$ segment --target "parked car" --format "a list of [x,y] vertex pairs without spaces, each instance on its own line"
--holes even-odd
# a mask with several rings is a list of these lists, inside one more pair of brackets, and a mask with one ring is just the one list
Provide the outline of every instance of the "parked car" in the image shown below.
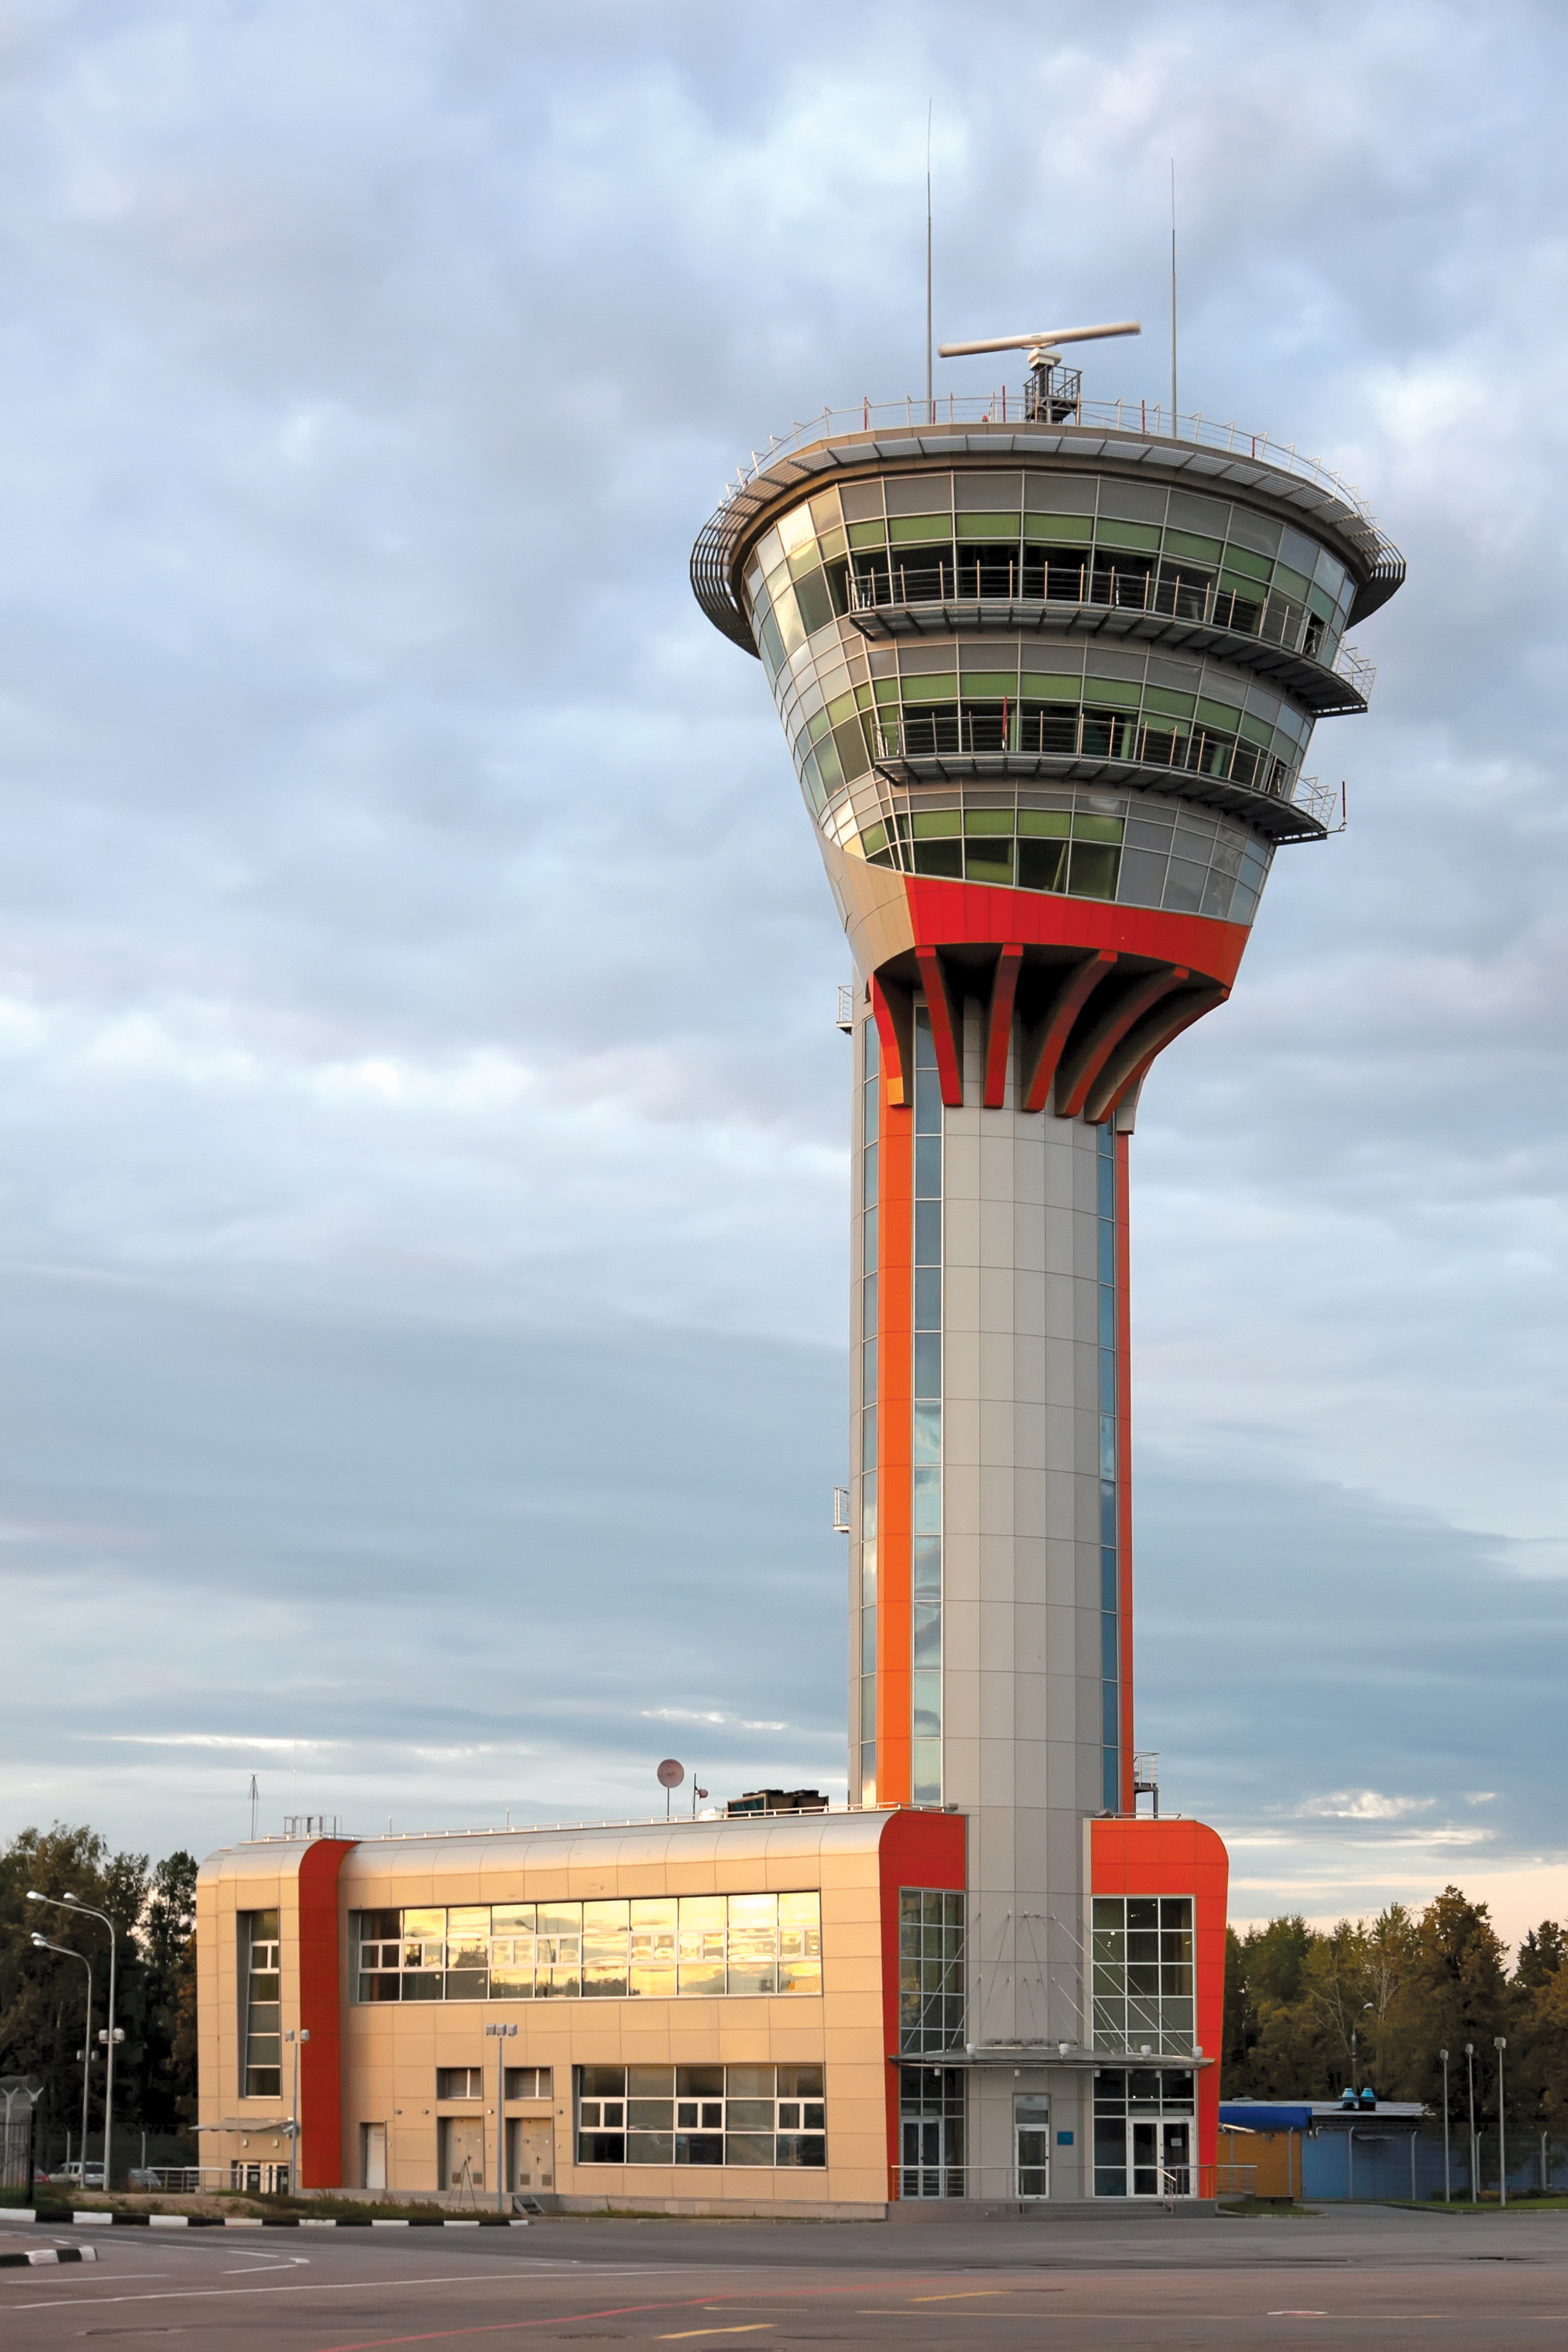
[[158,2169],[150,2168],[132,2168],[127,2176],[127,2186],[132,2189],[159,2189],[163,2185]]
[[104,2185],[104,2168],[101,2161],[88,2163],[85,2168],[79,2160],[73,2160],[49,2178],[56,2181],[67,2182],[79,2187],[103,2189]]

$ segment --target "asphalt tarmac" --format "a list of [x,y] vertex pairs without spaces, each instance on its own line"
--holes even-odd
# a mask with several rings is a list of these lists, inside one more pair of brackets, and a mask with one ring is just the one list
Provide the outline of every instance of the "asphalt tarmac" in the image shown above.
[[[542,2347],[598,2342],[717,2352],[747,2347],[1026,2347],[1361,2346],[1559,2347],[1568,2343],[1568,2212],[1461,2216],[1329,2207],[1317,2218],[1179,2218],[1155,2213],[858,2225],[545,2220],[522,2231],[91,2231],[96,2263],[0,2270],[0,2339],[8,2352],[113,2339],[128,2347],[179,2344],[214,2352],[390,2352],[393,2347]],[[84,2242],[86,2231],[9,2224],[0,2216],[0,2252]]]

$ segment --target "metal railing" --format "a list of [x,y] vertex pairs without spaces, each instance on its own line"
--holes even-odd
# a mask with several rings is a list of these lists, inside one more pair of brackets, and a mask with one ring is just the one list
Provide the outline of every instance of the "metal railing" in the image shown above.
[[[752,450],[725,486],[723,505],[755,482],[773,463],[816,441],[839,434],[897,428],[930,430],[965,424],[1017,425],[1020,430],[1051,431],[1072,428],[1033,425],[1026,416],[1025,392],[1003,386],[984,394],[944,394],[929,404],[910,395],[900,401],[872,403],[867,396],[857,406],[825,409],[805,422],[793,422],[787,435],[771,436],[766,450]],[[1157,401],[1079,401],[1075,429],[1131,432],[1191,443],[1273,467],[1310,482],[1342,501],[1374,529],[1375,518],[1361,493],[1334,469],[1264,433],[1250,432],[1232,420],[1221,423],[1196,413],[1178,415]]]
[[1147,765],[1223,782],[1289,804],[1293,800],[1292,779],[1283,761],[1237,738],[1195,725],[1189,730],[1090,709],[1028,713],[1004,706],[994,711],[920,712],[906,706],[900,719],[889,721],[879,712],[868,713],[874,758],[884,762],[984,756],[1105,761],[1128,765]]
[[1019,562],[909,563],[906,560],[871,567],[862,556],[848,578],[849,613],[853,615],[962,603],[997,603],[1123,611],[1254,637],[1305,660],[1317,661],[1346,682],[1365,701],[1377,673],[1354,647],[1339,646],[1329,663],[1320,662],[1327,625],[1303,603],[1270,589],[1256,599],[1169,566],[1128,569],[1104,562]]

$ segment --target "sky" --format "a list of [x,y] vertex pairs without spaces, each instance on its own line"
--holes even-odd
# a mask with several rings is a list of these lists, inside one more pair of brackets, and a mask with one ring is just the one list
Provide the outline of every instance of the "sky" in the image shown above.
[[[150,1853],[216,1845],[303,1811],[362,1832],[647,1814],[668,1754],[717,1801],[763,1782],[843,1790],[843,1547],[829,1520],[845,1466],[847,1050],[833,1014],[848,959],[760,670],[700,618],[686,580],[689,547],[738,458],[817,408],[920,388],[928,106],[939,340],[1133,314],[1150,331],[1085,357],[1089,394],[1157,397],[1166,385],[1171,160],[1181,217],[1182,404],[1318,453],[1357,484],[1410,562],[1409,584],[1357,639],[1380,673],[1370,715],[1321,726],[1311,764],[1347,786],[1348,831],[1279,856],[1235,997],[1161,1061],[1142,1104],[1133,1181],[1139,1725],[1170,1808],[1211,1819],[1231,1843],[1235,1916],[1363,1915],[1460,1883],[1513,1935],[1568,1910],[1568,1843],[1555,1786],[1568,1640],[1567,1237],[1568,816],[1561,792],[1568,159],[1559,127],[1568,20],[1550,6],[1138,5],[1087,14],[998,0],[794,8],[511,0],[14,0],[0,20],[0,1835],[61,1818]],[[984,389],[995,362],[938,363],[940,387]]]

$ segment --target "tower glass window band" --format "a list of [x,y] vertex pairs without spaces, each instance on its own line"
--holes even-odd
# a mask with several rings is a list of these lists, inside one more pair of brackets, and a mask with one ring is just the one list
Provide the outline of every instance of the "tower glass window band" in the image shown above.
[[916,1805],[942,1802],[942,1104],[929,1011],[922,1003],[915,1012],[912,1445],[911,1795]]
[[878,1538],[877,1409],[878,1383],[878,1234],[879,1042],[874,1019],[861,1024],[862,1067],[859,1121],[860,1307],[860,1392],[861,1421],[858,1619],[859,1662],[859,1801],[864,1804],[875,1804],[877,1785],[876,1713]]
[[1097,1212],[1099,1342],[1099,1448],[1102,1701],[1102,1807],[1111,1814],[1121,1810],[1120,1582],[1118,1488],[1118,1261],[1116,1223],[1117,1165],[1115,1131],[1110,1121],[1097,1129]]

